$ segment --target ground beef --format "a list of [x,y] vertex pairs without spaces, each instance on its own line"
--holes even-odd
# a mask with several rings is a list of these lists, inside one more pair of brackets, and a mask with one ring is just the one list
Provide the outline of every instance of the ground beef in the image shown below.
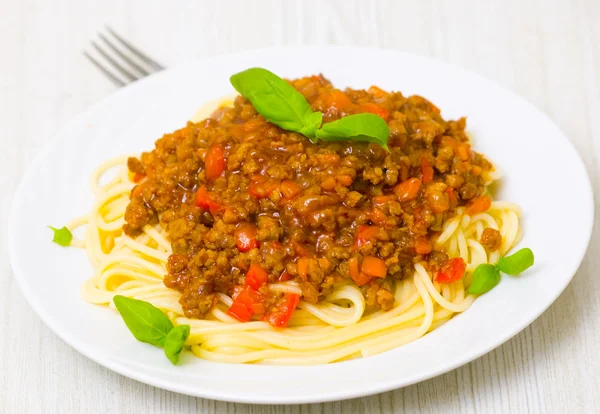
[[[132,191],[125,215],[125,234],[137,236],[145,225],[159,223],[169,236],[173,251],[168,261],[164,285],[182,292],[181,303],[187,317],[203,318],[216,301],[217,293],[235,294],[244,283],[250,264],[258,264],[267,272],[269,284],[283,277],[299,282],[305,302],[318,303],[341,282],[358,283],[370,308],[389,310],[393,305],[393,283],[412,274],[413,259],[426,261],[431,269],[440,268],[449,257],[443,252],[418,253],[415,247],[431,240],[454,210],[482,193],[486,175],[493,167],[483,156],[472,151],[465,133],[466,120],[444,121],[437,107],[420,96],[405,97],[399,92],[388,93],[376,87],[365,90],[337,90],[323,75],[291,80],[292,85],[304,95],[314,110],[322,111],[325,123],[364,111],[374,112],[386,119],[390,128],[389,153],[376,144],[355,141],[321,142],[317,146],[299,134],[283,130],[265,120],[245,98],[238,97],[231,108],[220,108],[208,119],[184,127],[157,140],[155,149],[127,162],[137,184]],[[374,259],[384,262],[387,273],[364,284],[357,280],[349,263],[361,265]],[[398,187],[412,178],[423,181],[414,197],[404,200]],[[499,247],[500,239],[497,230],[485,229],[481,242],[490,252]],[[269,304],[276,304],[283,294],[261,289]],[[433,167],[433,180],[423,180],[423,162]],[[217,161],[223,167],[214,174],[212,153],[222,154]]]

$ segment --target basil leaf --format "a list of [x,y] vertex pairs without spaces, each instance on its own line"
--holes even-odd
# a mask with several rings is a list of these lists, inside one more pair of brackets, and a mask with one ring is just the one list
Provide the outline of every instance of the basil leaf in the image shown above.
[[163,312],[151,304],[147,302],[126,297],[117,294],[113,299],[114,304],[121,315],[125,323],[134,336],[138,341],[145,342],[158,346],[163,346],[168,333],[173,328],[173,324]]
[[488,264],[480,264],[476,269],[473,276],[471,283],[466,293],[479,295],[488,292],[498,284],[500,280],[500,275],[498,269],[494,265]]
[[389,149],[387,145],[389,136],[389,128],[386,122],[380,117],[374,114],[368,113],[362,113],[344,117],[338,120],[324,124],[320,129],[316,131],[316,137],[325,141],[331,141],[352,140],[372,142],[380,145],[389,153]]
[[52,241],[64,247],[69,246],[73,238],[72,234],[69,229],[63,226],[62,228],[58,229],[51,226],[48,226],[54,233]]
[[500,271],[509,275],[517,275],[521,273],[530,267],[534,264],[534,256],[532,250],[528,248],[524,248],[509,256],[500,258],[496,266]]
[[190,333],[190,325],[180,325],[170,330],[168,334],[164,343],[164,350],[165,354],[174,365],[178,363],[181,352]]
[[251,102],[257,111],[270,122],[288,131],[294,131],[313,138],[322,121],[322,114],[318,112],[313,112],[305,97],[286,81],[266,69],[260,68],[251,68],[231,76],[230,82],[239,93]]

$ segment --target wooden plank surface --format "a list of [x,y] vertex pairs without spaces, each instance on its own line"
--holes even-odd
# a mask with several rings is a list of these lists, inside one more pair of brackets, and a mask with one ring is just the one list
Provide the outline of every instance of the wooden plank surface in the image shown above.
[[[13,194],[24,171],[45,142],[71,118],[115,90],[79,53],[106,23],[168,66],[203,57],[261,47],[291,44],[335,44],[385,47],[437,58],[474,70],[516,91],[549,115],[568,135],[581,154],[591,176],[595,193],[599,193],[600,122],[600,4],[599,0],[417,1],[372,0],[306,1],[234,1],[78,0],[0,0],[0,137],[1,141],[0,218],[4,235]],[[17,287],[8,263],[6,237],[0,238],[0,372],[0,412],[13,413],[36,412],[116,412],[294,413],[403,412],[528,413],[600,412],[600,289],[599,264],[600,233],[596,224],[587,256],[574,280],[551,308],[529,327],[506,344],[470,364],[424,383],[370,397],[333,403],[282,407],[255,406],[211,401],[171,393],[127,379],[100,366],[77,353],[56,336],[35,315]],[[556,197],[568,196],[568,188],[556,188]]]

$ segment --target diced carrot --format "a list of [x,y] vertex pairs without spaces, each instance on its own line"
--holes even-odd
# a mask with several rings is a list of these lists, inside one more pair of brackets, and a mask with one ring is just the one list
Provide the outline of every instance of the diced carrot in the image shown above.
[[376,86],[371,86],[368,90],[369,94],[379,98],[389,95],[389,93],[380,88]]
[[331,264],[329,260],[323,257],[318,259],[319,266],[320,264],[321,269],[326,270],[329,268],[330,264]]
[[444,190],[448,195],[449,202],[450,204],[450,208],[454,208],[457,206],[458,202],[458,198],[456,194],[456,193],[452,187],[448,187]]
[[466,143],[461,143],[461,144],[457,146],[456,151],[457,151],[457,155],[461,158],[462,161],[466,161],[469,159],[470,153],[470,145]]
[[138,185],[136,186],[135,186],[131,194],[132,196],[132,198],[136,198],[141,197],[142,193],[143,193],[143,189],[142,185]]
[[308,276],[308,269],[309,259],[305,257],[302,257],[298,259],[297,264],[297,270],[298,276],[305,280],[307,280]]
[[429,161],[426,157],[422,156],[421,159],[422,181],[424,183],[428,183],[432,181],[433,181],[434,175],[434,171]]
[[370,282],[373,278],[373,277],[361,272],[360,269],[358,256],[352,256],[349,261],[349,271],[350,275],[353,280],[358,286],[362,286]]
[[246,132],[243,125],[239,124],[233,124],[230,129],[230,132],[232,136],[241,141],[243,138]]
[[292,198],[301,193],[302,192],[302,188],[295,182],[290,180],[286,180],[282,182],[280,186],[280,190],[284,197],[288,198]]
[[458,144],[458,141],[455,139],[449,136],[445,136],[447,135],[443,136],[442,137],[440,141],[440,146],[445,147],[447,147],[456,148]]
[[379,208],[375,208],[370,212],[369,216],[370,220],[376,224],[380,225],[385,224],[385,223],[387,219],[385,213]]
[[488,195],[484,195],[471,200],[469,203],[466,210],[467,214],[472,215],[483,212],[489,209],[491,205],[491,199]]
[[397,199],[398,198],[392,195],[386,195],[384,196],[376,196],[372,198],[373,204],[379,206],[391,201],[396,201]]
[[415,239],[414,244],[415,249],[416,253],[422,255],[429,254],[432,250],[432,245],[430,241],[427,237],[423,236],[420,236]]
[[331,153],[328,153],[324,154],[317,154],[316,157],[319,161],[320,163],[325,164],[331,164],[336,165],[334,164],[339,164],[340,160],[340,156],[337,154]]
[[339,184],[345,187],[346,187],[350,186],[353,182],[353,180],[351,176],[349,175],[338,175],[336,178]]
[[417,197],[421,185],[421,181],[417,178],[411,178],[395,186],[393,190],[399,198],[401,202],[413,200]]
[[326,178],[321,182],[321,188],[322,188],[327,191],[330,191],[336,188],[337,183],[336,179],[332,176],[330,176]]
[[367,103],[362,106],[362,109],[366,112],[374,114],[380,116],[383,120],[387,122],[389,114],[387,110],[374,103]]
[[248,185],[248,191],[253,197],[258,198],[267,198],[275,191],[279,189],[280,181],[269,178],[259,176],[253,178],[252,182]]
[[217,178],[222,174],[225,169],[226,164],[225,157],[225,150],[223,146],[219,145],[212,145],[208,150],[206,154],[205,160],[206,178],[209,180],[213,180]]
[[374,256],[366,256],[363,260],[362,266],[361,267],[361,271],[369,276],[382,278],[386,276],[387,272],[387,267],[385,264],[384,260]]
[[309,251],[308,250],[305,246],[298,242],[292,239],[291,244],[297,256],[304,257],[308,256],[309,255]]
[[330,93],[327,99],[327,103],[329,107],[332,107],[338,110],[342,110],[348,107],[352,103],[349,97],[343,92],[338,90],[334,90],[334,91]]

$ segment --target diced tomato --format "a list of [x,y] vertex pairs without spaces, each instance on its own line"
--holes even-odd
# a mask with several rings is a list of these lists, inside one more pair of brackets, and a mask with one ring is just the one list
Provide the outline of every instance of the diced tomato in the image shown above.
[[421,181],[417,178],[411,178],[395,186],[393,190],[399,198],[401,202],[413,200],[417,197],[421,185]]
[[387,122],[389,114],[387,110],[374,103],[367,103],[362,106],[362,107],[365,112],[371,113],[380,116],[383,120]]
[[230,315],[243,322],[249,321],[253,314],[257,314],[264,313],[264,297],[259,293],[248,286],[247,286],[238,293],[228,311]]
[[286,327],[294,311],[298,304],[300,299],[300,295],[294,294],[286,293],[279,303],[276,307],[265,314],[264,319],[273,326],[282,328]]
[[253,314],[253,311],[251,305],[250,307],[246,306],[242,303],[234,301],[228,311],[229,315],[234,317],[242,322],[246,322],[250,320]]
[[426,237],[424,236],[420,236],[415,239],[415,241],[414,245],[416,253],[422,255],[431,253],[432,247],[430,240]]
[[216,214],[224,209],[224,206],[214,201],[205,186],[201,186],[197,191],[196,198],[195,202],[196,206],[209,210],[212,215]]
[[354,250],[359,250],[360,248],[368,243],[375,241],[376,237],[380,230],[380,226],[373,226],[361,225],[358,229],[354,245]]
[[302,257],[298,259],[297,264],[297,269],[298,277],[299,275],[302,279],[307,280],[308,276],[308,271],[309,259],[305,257]]
[[246,285],[250,287],[255,290],[258,290],[263,284],[267,283],[268,279],[268,274],[261,265],[255,263],[251,264],[247,273],[246,274]]
[[248,187],[248,191],[253,197],[258,198],[267,198],[275,191],[279,189],[280,183],[278,180],[273,179],[260,176],[255,176],[257,177],[253,177],[252,181]]
[[292,198],[302,192],[302,188],[295,182],[290,180],[286,180],[282,182],[280,186],[280,190],[284,197],[288,198]]
[[374,256],[365,256],[361,268],[362,273],[364,273],[370,276],[375,277],[384,278],[387,273],[387,267],[385,264],[384,260]]
[[237,228],[234,232],[234,237],[236,246],[240,252],[246,252],[255,248],[259,248],[259,243],[256,238],[256,234],[257,228],[252,224],[248,223],[244,223]]
[[439,271],[435,279],[438,283],[451,283],[455,281],[460,280],[464,275],[466,268],[466,262],[461,258],[459,257],[448,260],[442,267]]
[[219,145],[213,145],[207,151],[205,160],[206,178],[209,180],[213,180],[217,178],[222,174],[225,169],[226,164],[225,157],[225,150],[223,146]]
[[279,276],[278,281],[283,282],[290,280],[293,278],[291,274],[289,274],[285,269],[282,274]]
[[434,176],[434,171],[429,161],[426,157],[422,157],[421,159],[422,181],[424,183],[428,183],[432,181]]
[[491,199],[488,195],[484,195],[471,200],[468,205],[466,210],[468,215],[472,215],[483,212],[489,209],[491,205]]

